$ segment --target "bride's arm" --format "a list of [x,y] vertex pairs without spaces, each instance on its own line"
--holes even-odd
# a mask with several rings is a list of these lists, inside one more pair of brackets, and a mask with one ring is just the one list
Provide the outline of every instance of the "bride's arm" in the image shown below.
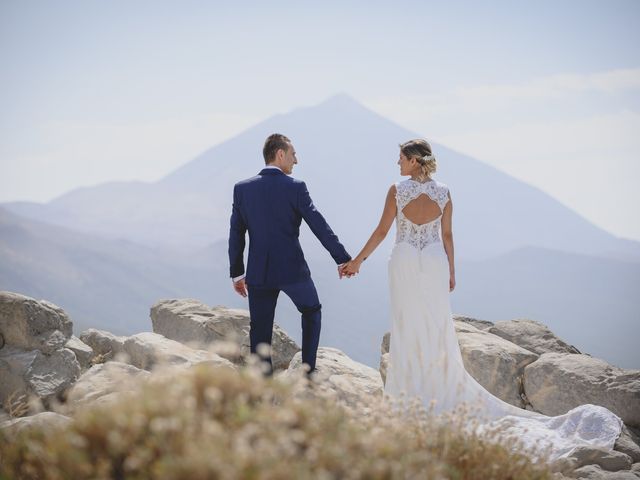
[[370,256],[373,252],[385,238],[396,216],[396,186],[392,185],[387,194],[383,211],[379,224],[374,230],[366,244],[355,258],[345,265],[343,272],[349,275],[358,273],[360,266],[364,260]]
[[450,193],[448,193],[449,199],[444,209],[441,224],[444,248],[448,258],[450,277],[450,292],[455,288],[455,275],[454,252],[454,247],[452,229],[452,212],[453,208]]

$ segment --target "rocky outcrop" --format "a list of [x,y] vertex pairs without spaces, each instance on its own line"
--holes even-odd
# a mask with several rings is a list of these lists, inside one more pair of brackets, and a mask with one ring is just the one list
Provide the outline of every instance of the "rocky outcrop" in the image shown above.
[[[191,299],[162,300],[151,307],[151,315],[153,331],[171,339],[199,348],[215,342],[233,342],[239,347],[240,357],[233,355],[226,357],[239,364],[245,362],[250,352],[249,331],[250,320],[248,311],[244,310],[221,307],[210,307],[196,300]],[[272,344],[272,362],[275,369],[286,369],[293,357],[300,348],[278,325],[274,324]]]
[[[314,376],[314,382],[319,388],[324,389],[335,398],[337,402],[350,408],[357,408],[368,404],[382,397],[383,389],[382,380],[378,371],[368,366],[355,361],[338,349],[329,347],[320,347],[317,354],[316,369]],[[301,376],[303,372],[303,367],[301,353],[297,353],[292,360],[284,376],[294,377]]]
[[72,334],[72,322],[64,311],[59,307],[44,300],[38,301],[30,297],[11,292],[1,291],[0,296],[0,331],[6,344],[15,347],[25,350],[38,350],[45,354],[50,354],[64,347]]
[[550,329],[543,324],[534,320],[524,319],[517,319],[513,320],[500,321],[488,328],[488,332],[501,337],[519,346],[539,355],[552,352],[559,353],[581,353],[578,349],[573,346],[568,344],[555,335]]
[[580,405],[590,403],[603,406],[615,413],[629,426],[640,427],[640,370],[625,370],[609,365],[605,361],[581,354],[545,353],[539,359],[525,367],[524,388],[526,395],[534,409],[547,415],[558,415]]
[[112,359],[117,359],[141,369],[150,370],[158,364],[176,365],[181,364],[189,365],[206,362],[216,366],[225,366],[231,368],[236,368],[233,364],[215,353],[204,350],[193,349],[179,342],[169,339],[157,333],[144,332],[127,337],[113,335],[109,332],[93,329],[89,329],[81,334],[81,338],[98,353]]
[[482,385],[494,395],[506,402],[519,407],[523,407],[527,404],[522,392],[522,377],[525,366],[537,359],[537,355],[531,352],[486,331],[481,330],[468,323],[455,321],[454,324],[462,354],[465,369]]

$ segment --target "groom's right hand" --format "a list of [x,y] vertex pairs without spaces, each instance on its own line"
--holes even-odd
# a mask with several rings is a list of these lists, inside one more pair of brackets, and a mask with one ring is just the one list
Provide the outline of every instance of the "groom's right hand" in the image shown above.
[[243,297],[247,297],[247,291],[246,287],[245,278],[243,278],[233,283],[234,290],[240,295]]

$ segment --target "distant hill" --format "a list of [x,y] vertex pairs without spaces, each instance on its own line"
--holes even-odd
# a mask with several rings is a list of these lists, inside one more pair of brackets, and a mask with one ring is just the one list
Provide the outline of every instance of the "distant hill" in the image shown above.
[[[293,175],[305,180],[316,203],[349,248],[357,249],[378,220],[389,184],[400,180],[397,164],[398,143],[420,135],[406,130],[344,95],[338,95],[316,106],[298,109],[286,114],[276,115],[201,154],[156,183],[116,182],[74,190],[46,204],[18,202],[4,204],[5,208],[24,216],[111,238],[126,239],[146,245],[204,247],[213,241],[226,238],[233,183],[258,172],[263,165],[261,147],[267,135],[274,132],[284,132],[295,142],[300,162]],[[640,242],[620,239],[595,226],[545,193],[486,164],[435,143],[434,152],[438,160],[437,178],[450,186],[455,207],[454,225],[459,258],[478,260],[528,246],[536,246],[592,255],[600,255],[640,261]]]

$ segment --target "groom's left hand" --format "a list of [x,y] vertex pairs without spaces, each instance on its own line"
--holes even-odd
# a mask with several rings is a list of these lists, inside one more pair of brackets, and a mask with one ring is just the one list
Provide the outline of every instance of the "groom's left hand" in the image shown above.
[[243,278],[233,283],[234,290],[240,295],[243,297],[247,297],[247,291],[246,287],[245,278]]

